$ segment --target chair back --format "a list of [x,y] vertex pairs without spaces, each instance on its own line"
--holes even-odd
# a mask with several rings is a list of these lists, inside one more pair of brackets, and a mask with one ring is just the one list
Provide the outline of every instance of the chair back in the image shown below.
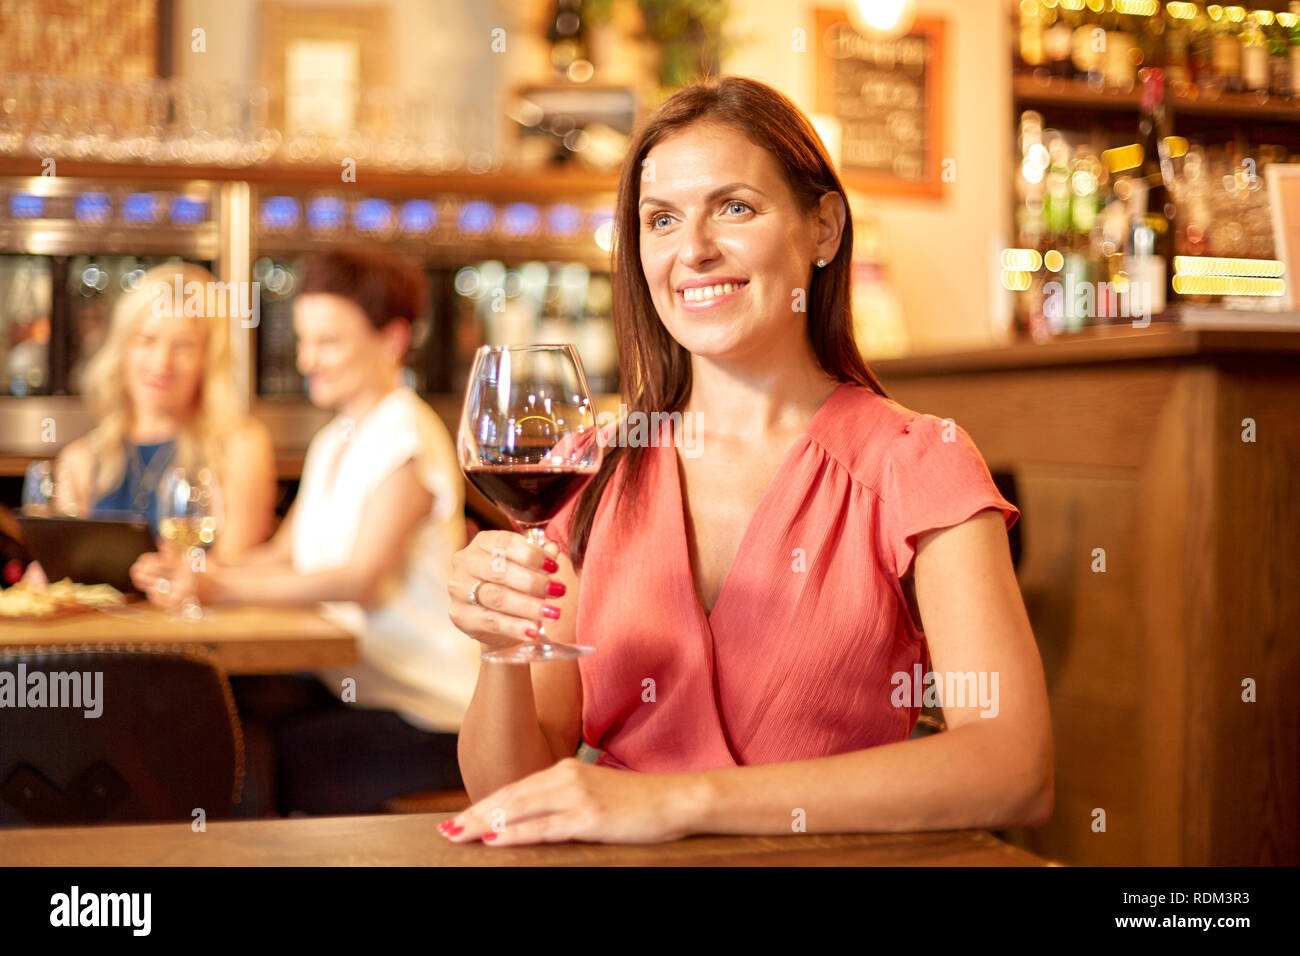
[[0,826],[194,820],[201,809],[205,819],[230,817],[243,789],[244,759],[242,734],[228,681],[210,651],[186,645],[71,645],[65,646],[0,647]]

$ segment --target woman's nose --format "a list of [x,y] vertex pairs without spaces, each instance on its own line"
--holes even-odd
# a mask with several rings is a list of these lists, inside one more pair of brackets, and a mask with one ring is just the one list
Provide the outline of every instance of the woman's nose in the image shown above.
[[707,218],[689,222],[682,231],[682,241],[679,251],[679,257],[684,265],[695,269],[716,259],[719,254],[712,228],[712,224]]

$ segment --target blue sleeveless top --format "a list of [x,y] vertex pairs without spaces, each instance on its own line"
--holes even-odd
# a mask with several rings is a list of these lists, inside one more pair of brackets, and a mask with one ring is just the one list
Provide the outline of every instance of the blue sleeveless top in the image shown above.
[[[157,490],[163,474],[175,458],[175,440],[160,443],[139,445],[124,442],[125,465],[122,479],[116,487],[98,500],[92,510],[92,517],[147,517],[155,535],[159,535]],[[137,506],[137,498],[143,507]]]

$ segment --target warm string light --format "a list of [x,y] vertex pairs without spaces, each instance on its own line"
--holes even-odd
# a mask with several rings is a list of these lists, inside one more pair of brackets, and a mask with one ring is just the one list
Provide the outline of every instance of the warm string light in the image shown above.
[[1174,273],[1192,276],[1244,277],[1280,277],[1284,271],[1284,264],[1278,260],[1191,256],[1174,256]]
[[1180,294],[1191,295],[1262,296],[1280,296],[1284,294],[1285,287],[1282,278],[1258,278],[1238,276],[1190,275],[1180,274],[1173,277],[1172,284],[1174,291]]
[[1115,12],[1124,15],[1150,17],[1157,14],[1160,6],[1158,0],[1115,0],[1114,5]]

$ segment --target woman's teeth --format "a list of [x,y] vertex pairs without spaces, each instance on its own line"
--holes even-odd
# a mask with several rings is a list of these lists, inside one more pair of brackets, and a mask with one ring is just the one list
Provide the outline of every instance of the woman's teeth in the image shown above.
[[709,286],[688,288],[683,291],[683,296],[686,301],[706,301],[720,295],[729,294],[743,287],[746,283],[725,283]]

